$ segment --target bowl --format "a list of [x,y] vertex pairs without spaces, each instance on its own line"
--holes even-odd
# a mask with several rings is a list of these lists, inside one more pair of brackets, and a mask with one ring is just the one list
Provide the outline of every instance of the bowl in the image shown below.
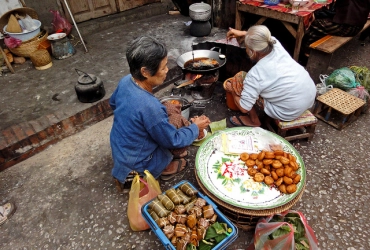
[[[162,104],[167,101],[175,100],[179,101],[182,106],[190,104],[188,100],[182,97],[168,96],[167,96],[159,99]],[[181,111],[181,115],[187,119],[188,121],[190,114],[190,107],[189,107],[184,110]]]
[[203,3],[195,3],[189,6],[189,15],[193,21],[208,21],[211,17],[211,7],[209,4]]
[[7,25],[4,26],[3,30],[4,34],[8,34],[9,36],[13,37],[22,41],[26,41],[31,39],[37,36],[40,32],[41,23],[39,20],[33,19],[34,23],[35,23],[37,28],[31,31],[24,32],[22,33],[14,33],[8,32],[6,31]]

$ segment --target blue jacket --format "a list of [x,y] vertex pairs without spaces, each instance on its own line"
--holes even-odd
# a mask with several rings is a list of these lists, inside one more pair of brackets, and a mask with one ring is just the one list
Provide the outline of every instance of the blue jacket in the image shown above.
[[147,169],[156,179],[171,161],[173,157],[168,149],[181,148],[190,145],[198,136],[198,128],[195,124],[177,129],[169,121],[165,106],[152,94],[141,88],[135,84],[130,74],[121,79],[116,89],[109,100],[114,113],[114,120],[110,135],[110,141],[114,165],[111,174],[121,182],[124,183],[127,176],[132,170],[142,173]]

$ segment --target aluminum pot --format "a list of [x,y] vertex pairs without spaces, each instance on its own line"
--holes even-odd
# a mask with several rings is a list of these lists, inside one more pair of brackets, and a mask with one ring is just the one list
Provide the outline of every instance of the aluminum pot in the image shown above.
[[168,97],[163,97],[159,99],[161,103],[163,103],[167,101],[176,100],[180,102],[183,107],[187,106],[186,107],[186,108],[181,111],[181,115],[187,119],[188,120],[189,120],[190,112],[190,106],[191,106],[188,100],[182,97],[174,96],[166,96]]
[[211,17],[211,6],[208,4],[201,2],[203,3],[195,3],[189,6],[189,15],[193,21],[208,21]]
[[[178,57],[176,63],[184,70],[185,70],[196,73],[205,73],[213,71],[218,69],[225,65],[226,61],[226,59],[225,55],[221,54],[221,48],[215,47],[214,47],[209,50],[195,50],[188,52],[185,53]],[[185,63],[191,60],[193,60],[193,53],[194,55],[194,59],[201,58],[208,58],[217,60],[220,66],[209,69],[203,70],[188,69],[184,67]],[[220,51],[215,51],[215,49],[217,49]]]

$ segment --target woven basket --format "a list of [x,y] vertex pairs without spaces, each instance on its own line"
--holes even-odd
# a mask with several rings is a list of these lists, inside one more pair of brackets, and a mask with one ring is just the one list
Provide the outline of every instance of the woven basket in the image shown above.
[[30,57],[31,54],[38,49],[40,43],[46,40],[47,40],[48,34],[48,32],[44,30],[42,30],[37,36],[29,40],[25,41],[23,41],[19,47],[13,48],[9,48],[10,51],[14,54],[18,56],[26,57]]
[[27,15],[34,19],[38,19],[38,15],[36,11],[34,9],[26,7],[21,7],[23,8],[18,8],[11,10],[10,10],[2,15],[0,18],[0,32],[4,32],[3,31],[4,26],[8,24],[9,18],[12,14],[14,15],[18,14],[20,16],[24,17]]
[[30,56],[30,58],[34,66],[37,70],[44,70],[50,68],[52,65],[52,61],[49,52],[45,49],[41,49],[34,51]]
[[287,203],[281,206],[269,209],[259,210],[255,210],[239,208],[229,204],[219,199],[210,192],[204,186],[201,182],[197,174],[197,171],[195,170],[196,179],[203,192],[218,205],[220,211],[224,213],[226,217],[227,217],[239,228],[245,231],[249,231],[254,230],[257,223],[260,218],[263,217],[272,215],[276,213],[280,213],[288,210],[300,200],[304,192],[304,187],[301,191],[294,199]]

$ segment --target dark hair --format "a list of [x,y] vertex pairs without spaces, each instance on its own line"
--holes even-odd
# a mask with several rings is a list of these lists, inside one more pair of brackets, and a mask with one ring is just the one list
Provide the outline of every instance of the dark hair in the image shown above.
[[133,77],[138,80],[142,81],[146,79],[141,72],[141,68],[144,66],[151,76],[155,75],[159,68],[161,62],[167,55],[167,50],[164,45],[153,38],[149,36],[140,36],[132,41],[127,49],[126,53],[126,57],[130,68],[130,72]]

